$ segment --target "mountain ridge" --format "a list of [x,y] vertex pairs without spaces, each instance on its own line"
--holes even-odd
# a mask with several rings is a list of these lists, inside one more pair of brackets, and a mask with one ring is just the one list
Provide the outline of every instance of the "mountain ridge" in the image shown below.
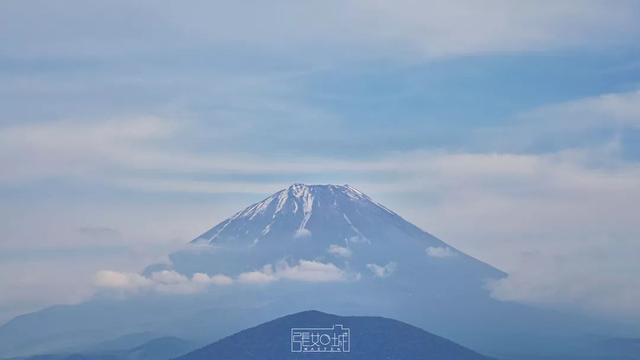
[[[383,359],[412,359],[421,358],[437,360],[489,360],[491,359],[442,337],[435,335],[415,326],[396,320],[378,316],[340,316],[326,313],[316,310],[308,310],[281,317],[241,331],[192,352],[179,357],[173,360],[200,360],[222,358],[229,360],[276,359],[280,360],[305,358],[316,359],[352,359],[356,360]],[[341,352],[296,352],[303,349],[293,345],[296,340],[293,334],[294,328],[314,328],[335,329],[336,325],[349,330],[346,349],[342,343],[336,347]]]

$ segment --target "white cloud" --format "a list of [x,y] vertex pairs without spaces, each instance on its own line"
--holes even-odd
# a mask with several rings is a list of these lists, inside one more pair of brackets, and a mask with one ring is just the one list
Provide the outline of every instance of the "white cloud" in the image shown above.
[[95,278],[95,282],[98,287],[113,289],[130,290],[137,290],[149,287],[153,285],[153,281],[139,274],[133,273],[126,273],[106,270],[102,270],[97,273]]
[[152,281],[153,289],[159,292],[168,293],[179,293],[186,294],[198,292],[204,290],[201,283],[192,282],[189,278],[182,274],[169,270],[162,270],[164,271],[155,272],[150,275],[150,280]]
[[207,274],[203,273],[195,273],[192,277],[192,281],[196,283],[210,284],[217,285],[229,285],[233,283],[233,279],[230,277],[222,274],[218,274],[211,276]]
[[625,250],[605,248],[597,250],[590,246],[566,255],[553,255],[548,253],[532,252],[521,255],[517,258],[525,264],[511,272],[506,278],[490,282],[486,285],[496,299],[508,301],[515,301],[532,304],[551,306],[573,310],[580,309],[592,315],[608,316],[624,320],[638,320],[637,314],[640,310],[640,282],[635,275],[637,270],[633,264],[634,255],[624,254]]
[[96,273],[95,281],[95,285],[103,289],[126,292],[134,292],[146,290],[150,290],[163,293],[186,294],[198,292],[205,290],[210,285],[216,285],[220,286],[233,284],[233,280],[226,275],[218,274],[211,276],[204,273],[196,273],[190,278],[177,272],[170,270],[165,270],[154,272],[148,277],[135,273],[120,272],[107,270],[103,270]]
[[[621,93],[610,93],[542,107],[534,111],[528,112],[522,116],[526,119],[536,123],[536,125],[549,131],[579,131],[584,129],[603,128],[613,128],[620,129],[625,127],[634,128],[640,128],[640,90]],[[540,121],[545,121],[541,125]]]
[[328,249],[327,251],[331,254],[347,258],[351,257],[352,253],[352,252],[349,248],[341,246],[335,244],[331,244]]
[[269,264],[264,266],[261,270],[243,273],[238,276],[238,281],[243,283],[258,284],[268,283],[282,279],[306,282],[325,282],[345,281],[349,278],[346,273],[335,265],[331,263],[325,263],[301,259],[294,265],[290,265],[285,261],[278,262],[275,267]]
[[110,176],[113,171],[125,169],[148,160],[152,165],[153,161],[147,146],[152,141],[165,138],[174,132],[172,121],[154,117],[135,117],[131,118],[93,122],[71,121],[54,121],[35,124],[16,125],[2,128],[0,132],[0,164],[11,167],[14,171],[2,173],[0,182],[21,182],[37,179],[57,177],[82,179],[91,178],[95,180],[99,178],[100,174]]
[[346,280],[346,276],[345,272],[332,263],[324,263],[316,261],[300,260],[297,265],[291,266],[286,262],[280,262],[276,267],[276,275],[281,278],[292,280],[310,282],[325,282],[344,281]]
[[390,276],[391,274],[395,272],[396,268],[396,263],[392,262],[391,262],[383,266],[373,263],[367,264],[366,266],[376,277],[383,278]]
[[272,265],[265,265],[261,270],[242,273],[238,276],[238,280],[240,283],[253,284],[264,284],[279,280],[274,274]]
[[456,254],[455,252],[450,249],[452,248],[446,247],[427,247],[425,250],[426,254],[431,257],[440,258],[446,258],[455,256]]
[[179,284],[189,282],[189,279],[185,275],[169,270],[163,270],[158,272],[153,272],[150,277],[152,281],[159,284],[168,285]]

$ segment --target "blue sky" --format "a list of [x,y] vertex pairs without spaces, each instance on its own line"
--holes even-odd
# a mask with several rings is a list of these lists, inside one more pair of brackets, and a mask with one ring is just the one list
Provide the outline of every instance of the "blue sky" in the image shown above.
[[159,259],[226,216],[294,182],[352,184],[445,241],[510,273],[510,278],[492,291],[497,298],[561,307],[570,306],[625,320],[640,312],[640,283],[631,275],[640,271],[634,256],[640,249],[636,215],[640,194],[640,4],[636,1],[522,1],[453,2],[404,0],[389,2],[250,2],[238,4],[198,1],[172,4],[155,2],[5,1],[0,5],[0,180],[0,251],[0,320],[48,305],[80,301],[93,294],[95,272],[104,269],[135,271]]

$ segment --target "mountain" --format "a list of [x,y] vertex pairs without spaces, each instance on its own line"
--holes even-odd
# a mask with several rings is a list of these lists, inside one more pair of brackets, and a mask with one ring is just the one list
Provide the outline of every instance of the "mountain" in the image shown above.
[[[425,268],[425,273],[444,272],[450,277],[452,271],[459,270],[463,278],[483,281],[488,278],[501,278],[504,273],[461,252],[405,220],[400,216],[349,185],[314,185],[294,184],[239,212],[208,230],[193,240],[192,245],[207,245],[216,250],[214,255],[205,254],[206,261],[198,262],[191,249],[171,255],[174,267],[182,273],[206,272],[211,273],[236,274],[261,268],[265,265],[278,263],[284,259],[290,265],[294,265],[300,260],[313,260],[336,264],[343,270],[348,266],[351,272],[363,275],[375,275],[376,270],[391,272],[390,268],[382,269],[370,265],[383,267],[390,264],[399,270],[416,266]],[[446,263],[454,263],[455,267],[447,267]]]
[[120,356],[122,360],[157,360],[170,359],[186,353],[194,348],[194,346],[191,342],[175,337],[162,337],[147,342],[139,346],[130,349]]
[[640,360],[640,338],[611,338],[599,341],[593,351],[594,353],[603,354],[614,354],[616,359],[635,360]]
[[[314,359],[351,359],[355,360],[388,359],[475,360],[488,360],[488,358],[453,342],[402,322],[380,317],[337,316],[315,311],[305,311],[277,319],[237,333],[180,357],[175,360],[204,360],[215,359],[238,360],[280,360],[305,358]],[[348,352],[301,353],[292,351],[292,346],[297,350],[303,350],[295,346],[301,338],[292,337],[292,328],[316,328],[333,329],[338,324],[343,329],[349,329],[348,341],[343,341],[337,346],[320,350],[348,350]],[[333,331],[326,331],[327,336],[332,336]]]
[[[582,350],[582,345],[573,345],[583,334],[602,334],[621,337],[637,336],[618,325],[494,299],[487,289],[487,282],[505,277],[505,273],[461,251],[410,223],[394,212],[349,185],[314,185],[294,184],[240,211],[196,237],[182,249],[169,255],[170,263],[149,265],[142,274],[160,285],[160,291],[148,290],[135,292],[124,298],[103,293],[84,303],[54,307],[18,317],[0,327],[0,356],[21,355],[84,348],[129,334],[150,333],[178,337],[200,343],[209,343],[241,330],[284,315],[313,308],[326,312],[391,318],[418,326],[491,356],[522,359],[531,354],[542,357]],[[198,279],[199,291],[169,291],[177,279]]]
[[89,352],[94,353],[99,353],[119,351],[125,349],[131,349],[145,344],[150,341],[163,338],[162,336],[149,332],[145,332],[141,333],[132,333],[128,334],[96,344],[91,345],[90,348],[82,349],[78,351],[85,353]]
[[171,359],[184,354],[196,348],[193,343],[174,337],[161,337],[149,341],[135,347],[119,350],[114,349],[110,350],[89,350],[77,353],[57,354],[37,355],[14,360],[164,360]]

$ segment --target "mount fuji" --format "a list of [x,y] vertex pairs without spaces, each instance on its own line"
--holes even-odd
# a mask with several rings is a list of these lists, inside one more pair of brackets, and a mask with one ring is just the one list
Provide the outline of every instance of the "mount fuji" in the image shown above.
[[[206,344],[247,328],[291,313],[314,309],[329,313],[356,316],[381,316],[409,323],[491,356],[515,358],[519,355],[558,355],[580,347],[575,338],[587,333],[597,333],[604,324],[583,318],[493,299],[487,289],[487,281],[503,278],[505,273],[449,245],[405,220],[400,216],[351,186],[294,184],[242,210],[196,237],[181,250],[169,255],[170,263],[149,265],[136,279],[145,287],[125,297],[100,294],[88,301],[77,305],[57,306],[19,317],[0,327],[0,355],[21,355],[72,348],[85,348],[97,343],[134,333],[151,333],[182,338],[197,344]],[[167,294],[165,289],[180,289],[181,294]],[[156,281],[158,287],[149,286]]]
[[[358,280],[390,278],[403,279],[401,283],[409,289],[410,283],[423,287],[419,282],[428,282],[427,287],[434,288],[442,281],[452,284],[481,287],[485,280],[500,278],[504,273],[461,252],[419,228],[351,186],[294,184],[239,212],[200,235],[191,242],[191,247],[170,256],[174,269],[181,273],[192,274],[198,272],[233,275],[250,274],[257,269],[265,269],[276,277],[280,274],[286,279],[304,281]],[[305,277],[313,267],[319,278]],[[202,250],[199,254],[194,248]]]

